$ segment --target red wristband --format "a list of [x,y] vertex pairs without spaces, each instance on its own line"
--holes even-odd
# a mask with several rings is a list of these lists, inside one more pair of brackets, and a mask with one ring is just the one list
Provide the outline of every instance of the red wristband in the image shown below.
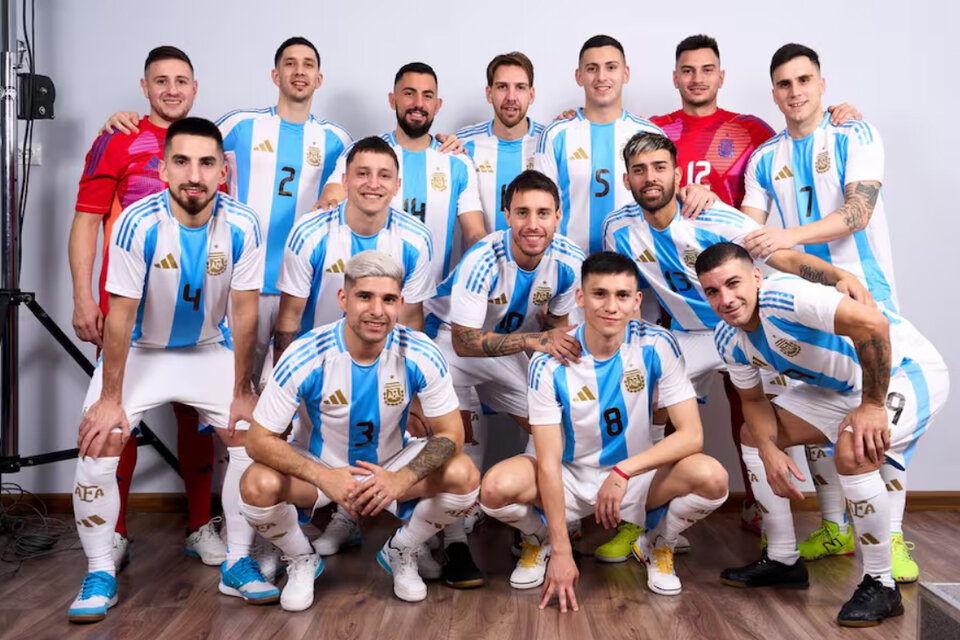
[[629,481],[630,477],[625,473],[617,466],[614,466],[612,470],[624,479]]

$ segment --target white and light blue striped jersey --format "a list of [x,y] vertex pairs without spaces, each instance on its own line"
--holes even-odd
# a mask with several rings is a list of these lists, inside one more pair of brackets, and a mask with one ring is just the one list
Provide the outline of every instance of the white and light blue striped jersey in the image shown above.
[[433,247],[430,231],[416,218],[396,209],[390,209],[384,227],[372,236],[360,236],[348,226],[345,213],[346,202],[331,210],[312,212],[300,218],[288,238],[277,286],[284,293],[308,300],[302,318],[301,332],[335,321],[342,316],[337,300],[337,291],[342,288],[345,263],[356,254],[366,250],[377,250],[388,254],[402,266],[404,274],[402,292],[405,302],[412,304],[422,302],[432,297],[437,290],[431,271]]
[[134,202],[122,212],[113,227],[106,284],[108,293],[140,300],[131,342],[133,346],[153,348],[176,348],[225,342],[231,344],[226,318],[230,290],[260,290],[263,279],[264,240],[259,219],[253,210],[225,194],[216,193],[212,216],[203,227],[189,228],[181,225],[170,210],[169,189]]
[[[785,130],[758,148],[750,158],[745,175],[745,196],[741,205],[779,214],[783,227],[792,228],[817,221],[843,206],[845,185],[860,181],[884,181],[884,147],[878,132],[868,122],[854,120],[835,127],[827,113],[818,127],[812,134],[801,140],[792,139]],[[866,228],[846,237],[822,244],[809,244],[798,248],[852,273],[865,284],[875,299],[890,309],[898,309],[889,236],[882,189]]]
[[616,121],[606,124],[597,124],[586,119],[581,108],[572,118],[559,120],[548,126],[540,137],[533,167],[556,181],[560,191],[563,214],[560,231],[584,250],[588,255],[600,251],[602,246],[602,222],[608,214],[634,201],[630,192],[623,184],[622,176],[625,172],[622,150],[631,137],[638,132],[664,133],[661,129],[649,121],[624,111]]
[[614,465],[651,447],[650,428],[655,389],[659,396],[659,406],[667,407],[697,396],[687,376],[683,357],[676,339],[668,330],[644,321],[631,320],[627,326],[625,339],[616,354],[600,362],[591,355],[584,339],[584,324],[573,331],[581,346],[580,362],[564,366],[551,354],[537,353],[531,360],[528,372],[528,405],[530,425],[560,425],[563,433],[563,461],[589,464],[594,467]]
[[[721,320],[716,327],[714,337],[718,352],[728,366],[732,381],[740,388],[751,388],[761,383],[759,369],[767,369],[813,385],[846,394],[859,393],[862,387],[862,371],[852,339],[835,334],[835,313],[845,295],[834,288],[807,281],[794,275],[779,274],[764,278],[758,294],[760,326],[752,332],[732,327]],[[890,324],[891,364],[897,367],[916,347],[930,345],[911,323],[881,307]]]
[[719,242],[732,242],[742,245],[744,237],[761,226],[752,219],[718,200],[713,207],[704,211],[695,220],[681,217],[679,201],[676,215],[664,230],[656,230],[645,221],[641,207],[634,202],[608,216],[603,225],[603,249],[623,254],[634,260],[642,276],[641,288],[650,287],[655,293],[660,304],[671,316],[673,329],[683,331],[713,330],[719,320],[707,301],[695,270],[696,259],[703,250]]
[[418,395],[425,417],[438,417],[458,410],[459,406],[447,365],[440,351],[424,334],[397,324],[388,336],[379,358],[371,365],[360,365],[353,361],[344,339],[344,319],[335,323],[316,328],[297,339],[285,351],[272,373],[253,413],[255,422],[276,433],[282,433],[300,407],[300,421],[294,438],[330,468],[354,465],[360,460],[378,464],[399,452],[407,441],[406,429],[410,400]]
[[[399,161],[400,189],[391,204],[394,208],[401,209],[425,223],[432,235],[436,257],[432,266],[435,283],[442,281],[450,272],[454,256],[454,240],[457,217],[465,213],[482,210],[477,184],[476,173],[470,158],[462,154],[440,153],[440,142],[433,136],[428,149],[416,152],[406,151],[398,142],[393,131],[380,136],[393,147]],[[346,158],[349,148],[338,161],[335,177],[330,182],[337,182],[346,171]]]
[[490,234],[470,248],[456,268],[438,287],[437,296],[425,304],[427,333],[434,335],[439,323],[450,324],[500,333],[540,331],[537,312],[545,303],[551,314],[562,318],[576,308],[575,292],[579,288],[581,267],[585,256],[579,248],[563,236],[556,234],[535,269],[530,271],[520,268],[513,257],[512,232],[510,228]]
[[225,153],[230,169],[228,188],[230,194],[256,211],[266,234],[266,255],[263,294],[279,294],[276,283],[287,237],[296,219],[315,205],[323,188],[334,169],[337,159],[353,138],[341,125],[311,117],[306,123],[294,123],[283,120],[277,113],[276,106],[258,110],[241,110],[230,112],[216,122],[223,136]]
[[502,140],[495,136],[493,128],[494,119],[463,128],[456,133],[457,138],[463,143],[464,151],[472,158],[477,174],[477,182],[485,219],[486,229],[490,231],[507,229],[503,205],[507,186],[523,171],[532,168],[538,140],[544,129],[542,125],[527,117],[528,131],[522,138],[510,141]]

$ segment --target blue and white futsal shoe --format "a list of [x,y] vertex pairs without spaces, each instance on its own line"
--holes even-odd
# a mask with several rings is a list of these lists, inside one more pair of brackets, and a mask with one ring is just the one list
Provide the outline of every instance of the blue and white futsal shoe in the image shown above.
[[115,577],[103,571],[89,572],[84,577],[79,594],[68,610],[68,618],[70,622],[81,623],[97,622],[104,619],[109,608],[117,604],[117,581]]
[[243,598],[247,603],[257,605],[271,604],[277,602],[280,596],[280,591],[263,577],[256,561],[248,556],[236,561],[228,570],[226,561],[221,566],[221,579],[219,585],[219,590],[222,594]]

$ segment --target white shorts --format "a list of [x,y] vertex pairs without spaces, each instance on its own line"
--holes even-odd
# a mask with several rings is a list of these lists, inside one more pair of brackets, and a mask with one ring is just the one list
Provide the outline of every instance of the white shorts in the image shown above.
[[[932,418],[944,407],[949,391],[949,375],[944,361],[935,352],[922,363],[908,359],[895,368],[891,377],[886,402],[891,445],[886,452],[887,460],[905,470],[913,454],[918,440],[928,428]],[[846,395],[804,383],[797,383],[773,399],[774,403],[819,429],[832,444],[839,438],[839,425],[848,413],[860,405],[861,394]]]
[[[612,470],[612,465],[598,468],[574,463],[565,463],[561,464],[567,522],[577,521],[594,513],[598,491]],[[657,470],[652,470],[643,474],[631,477],[627,484],[627,489],[621,504],[621,520],[643,526],[646,518],[646,502],[649,489]]]
[[[144,413],[158,406],[176,402],[192,407],[198,411],[201,429],[208,427],[227,429],[230,405],[233,399],[234,375],[234,355],[232,350],[221,344],[170,349],[130,347],[126,362],[123,384],[122,404],[132,430],[137,428]],[[100,397],[102,386],[102,361],[99,361],[91,380],[83,405],[84,414]],[[237,429],[244,430],[249,429],[249,423],[242,421],[237,423]]]
[[672,330],[673,335],[678,341],[685,363],[687,374],[694,388],[698,398],[705,399],[708,395],[716,372],[724,371],[726,368],[715,346],[713,331],[696,331],[688,332]]
[[[410,439],[406,446],[388,460],[378,463],[381,467],[389,471],[396,471],[409,464],[424,447],[428,440],[424,438]],[[317,498],[312,507],[305,508],[298,506],[298,516],[300,524],[306,524],[310,522],[315,511],[330,504],[332,500],[317,487]],[[383,509],[403,521],[409,519],[420,498],[416,498],[402,502],[394,501]],[[290,443],[296,451],[305,457],[319,463],[320,459],[298,442]],[[373,476],[359,475],[354,477],[362,483],[368,480]]]
[[492,357],[461,357],[455,353],[452,343],[452,332],[445,327],[441,327],[435,340],[449,365],[461,410],[467,411],[472,409],[471,398],[471,391],[475,389],[476,393],[483,404],[498,412],[524,417],[528,416],[527,401],[527,374],[530,358],[523,352],[506,356]]

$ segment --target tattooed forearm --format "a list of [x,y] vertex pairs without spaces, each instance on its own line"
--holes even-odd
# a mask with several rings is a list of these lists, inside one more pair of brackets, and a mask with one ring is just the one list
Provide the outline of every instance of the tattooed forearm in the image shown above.
[[[523,350],[524,344],[525,334],[497,334],[489,333],[482,340],[482,348],[485,355],[493,357],[517,353]],[[532,334],[533,338],[540,334]]]
[[276,330],[273,335],[274,363],[276,364],[282,354],[291,343],[297,338],[297,331],[282,331]]
[[525,337],[538,334],[498,334],[477,329],[471,329],[454,325],[452,332],[452,341],[456,353],[462,357],[493,357],[514,354],[524,350]]
[[829,284],[826,274],[823,270],[812,267],[808,265],[800,265],[799,272],[800,277],[812,282],[823,284]]
[[862,370],[862,401],[882,404],[886,397],[890,375],[890,342],[887,336],[874,337],[855,343],[856,350]]
[[870,220],[879,195],[880,184],[876,182],[857,182],[847,185],[844,190],[845,203],[839,210],[843,222],[851,232],[856,232],[866,227]]
[[441,467],[455,455],[457,446],[448,438],[440,436],[429,437],[427,444],[406,467],[413,473],[418,481],[429,475]]

